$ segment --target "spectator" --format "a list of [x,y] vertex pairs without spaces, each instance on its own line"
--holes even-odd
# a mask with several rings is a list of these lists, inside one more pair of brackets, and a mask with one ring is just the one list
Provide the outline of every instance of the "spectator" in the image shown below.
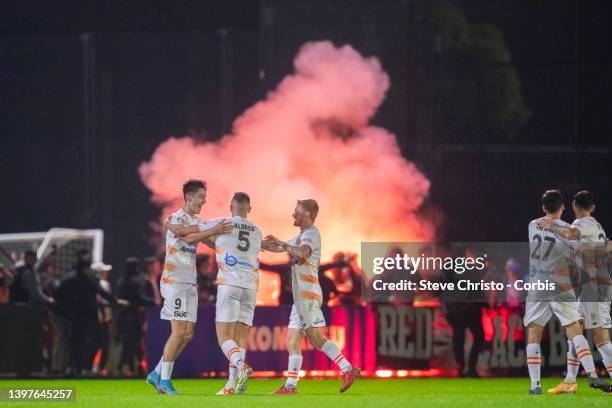
[[[55,311],[67,318],[70,324],[70,335],[71,367],[73,375],[88,375],[92,367],[93,354],[95,350],[97,319],[97,293],[113,305],[118,303],[112,295],[104,289],[91,269],[91,256],[88,250],[78,250],[77,255],[77,260],[74,271],[68,274],[61,282],[55,293],[58,305]],[[124,300],[120,302],[121,304],[125,304]]]
[[[98,313],[98,327],[96,339],[96,350],[94,354],[100,353],[100,357],[92,369],[93,373],[99,373],[103,375],[107,373],[107,363],[109,352],[109,348],[112,337],[112,326],[113,314],[108,300],[97,293]],[[113,293],[108,279],[109,272],[113,267],[102,262],[97,262],[92,265],[91,269],[97,273],[100,280],[100,286],[109,293]]]
[[[447,298],[453,304],[448,304],[446,308],[446,317],[453,330],[452,341],[454,354],[459,376],[464,376],[478,378],[479,376],[476,370],[478,357],[484,346],[484,332],[482,324],[483,307],[488,307],[487,298],[485,292],[475,291],[454,291],[453,294],[461,297]],[[467,270],[461,274],[451,271],[448,277],[448,281],[468,280],[472,282],[479,282],[484,276],[484,272],[474,269],[472,270]],[[466,332],[466,328],[473,334],[473,342],[468,359],[467,369],[466,370],[464,351]],[[477,254],[472,250],[468,248],[465,252],[465,259],[475,259]]]
[[9,301],[10,293],[9,287],[13,284],[14,276],[10,269],[9,269],[2,264],[0,264],[0,304],[7,303]]
[[[48,345],[50,361],[50,372],[53,374],[65,375],[70,364],[70,322],[68,317],[58,311],[59,304],[54,304],[49,308],[48,319],[51,334],[48,337]],[[41,266],[40,279],[44,292],[54,297],[56,292],[62,281],[55,275],[54,260],[53,255],[46,259],[45,264]]]
[[333,256],[333,262],[341,265],[325,271],[325,275],[331,279],[334,283],[334,293],[328,301],[328,306],[345,305],[359,305],[361,302],[361,293],[363,280],[359,269],[355,262],[356,256],[338,252]]
[[[279,274],[280,280],[280,289],[279,304],[293,304],[291,268],[291,262],[289,258],[288,262],[280,264],[268,264],[264,262],[259,262],[260,269]],[[328,300],[336,296],[335,289],[335,285],[332,280],[325,276],[325,271],[335,268],[346,266],[347,262],[343,259],[338,261],[319,265],[319,282],[321,286],[323,294],[323,304],[327,304]]]
[[197,281],[199,300],[201,304],[215,304],[217,291],[216,278],[216,270],[213,266],[208,255],[204,254],[198,256],[196,259]]
[[[151,298],[146,296],[145,291],[145,280],[139,271],[140,261],[136,258],[131,257],[126,259],[126,267],[124,275],[119,280],[117,286],[117,296],[129,302],[129,306],[120,310],[117,317],[117,329],[119,338],[122,348],[120,362],[121,371],[123,375],[130,377],[135,375],[135,373],[142,374],[144,371],[140,363],[143,359],[144,355],[144,351],[142,343],[143,339],[143,327],[145,320],[145,315],[142,306],[155,306],[155,301]],[[139,363],[135,368],[134,361],[135,357]]]
[[145,264],[147,275],[147,280],[145,286],[145,295],[149,298],[153,299],[156,305],[161,305],[162,301],[160,290],[160,283],[161,269],[160,260],[153,256],[145,258]]
[[37,260],[37,254],[33,251],[26,251],[24,254],[24,264],[16,268],[15,280],[12,285],[10,298],[12,302],[23,302],[33,304],[52,304],[54,299],[46,295],[43,291],[39,275],[35,269],[35,265]]
[[[386,283],[396,283],[401,281],[405,277],[409,278],[420,279],[419,273],[412,275],[404,275],[402,271],[399,270],[394,267],[392,268],[385,268],[382,274],[373,276],[369,284],[369,300],[374,303],[403,303],[412,300],[413,296],[412,291],[391,290],[387,289],[383,290],[378,290],[374,289],[374,284],[376,280],[380,280]],[[399,247],[391,247],[385,256],[388,258],[394,258],[399,255],[400,257],[404,257],[404,251]]]

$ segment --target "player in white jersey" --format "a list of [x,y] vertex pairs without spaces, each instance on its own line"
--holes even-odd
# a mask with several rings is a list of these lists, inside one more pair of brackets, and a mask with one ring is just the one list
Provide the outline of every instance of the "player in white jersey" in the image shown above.
[[541,201],[545,217],[531,221],[529,225],[530,256],[529,279],[531,284],[544,283],[553,283],[554,290],[530,290],[527,299],[524,322],[527,327],[527,344],[526,349],[528,369],[531,381],[529,394],[542,395],[540,380],[541,359],[540,343],[544,327],[554,312],[565,329],[567,337],[576,351],[576,355],[588,374],[589,386],[608,392],[612,391],[612,385],[606,383],[597,376],[590,348],[579,323],[580,317],[575,295],[570,279],[570,265],[567,260],[571,250],[570,241],[554,233],[553,226],[568,227],[569,225],[559,219],[564,209],[562,193],[558,190],[548,190],[543,195]]
[[322,293],[318,278],[318,271],[321,254],[321,240],[319,232],[314,223],[319,210],[317,202],[313,199],[299,200],[293,214],[294,226],[300,227],[300,233],[290,241],[284,242],[271,235],[267,236],[264,240],[272,247],[266,248],[275,252],[288,252],[292,260],[292,287],[294,303],[292,307],[288,331],[288,338],[287,342],[289,354],[288,376],[283,386],[273,393],[278,394],[295,394],[297,390],[297,382],[302,362],[301,343],[304,333],[312,346],[324,352],[341,370],[343,374],[343,386],[339,389],[341,393],[345,392],[360,375],[360,369],[351,365],[342,354],[337,345],[325,337],[322,330],[326,324],[321,308],[322,302]]
[[[162,319],[171,321],[171,333],[164,347],[163,355],[155,369],[147,377],[147,383],[155,387],[158,393],[171,394],[177,394],[170,380],[174,362],[192,338],[194,326],[197,318],[198,297],[196,287],[196,271],[195,267],[196,251],[199,241],[208,237],[229,232],[233,226],[230,222],[220,222],[210,228],[201,222],[198,216],[206,200],[206,187],[204,182],[199,180],[188,180],[183,186],[183,194],[185,203],[182,209],[172,214],[166,224],[166,257],[160,285],[160,291],[164,301],[161,313]],[[195,229],[198,233],[187,235]]]
[[[612,378],[612,347],[609,336],[609,330],[612,326],[610,314],[610,278],[607,266],[605,250],[598,256],[582,257],[578,260],[582,275],[587,281],[581,289],[579,296],[579,307],[585,330],[593,330],[593,340],[602,357],[605,366],[608,373]],[[572,207],[576,218],[571,226],[551,226],[554,231],[565,238],[576,241],[576,245],[582,248],[604,248],[608,240],[605,231],[592,215],[595,208],[593,197],[588,191],[580,191],[574,197]],[[575,393],[577,389],[576,379],[580,365],[574,349],[568,346],[567,361],[567,375],[563,382],[548,392],[552,394],[569,393]],[[604,296],[597,296],[603,292]]]
[[250,198],[246,193],[238,192],[232,198],[230,208],[232,216],[224,219],[231,221],[233,225],[233,229],[231,233],[209,239],[209,244],[213,244],[215,250],[218,267],[217,283],[218,285],[215,323],[219,345],[229,361],[229,371],[230,375],[227,384],[216,395],[243,394],[246,390],[247,382],[253,371],[245,361],[248,330],[252,326],[259,278],[258,256],[262,245],[262,235],[260,229],[246,218],[251,209]]

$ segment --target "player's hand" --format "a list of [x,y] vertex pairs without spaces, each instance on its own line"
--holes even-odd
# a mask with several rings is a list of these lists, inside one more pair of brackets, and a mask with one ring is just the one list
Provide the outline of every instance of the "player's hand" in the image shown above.
[[279,246],[283,246],[284,244],[284,242],[272,235],[269,235],[265,237],[264,240],[270,244]]
[[129,306],[130,304],[130,302],[128,300],[124,299],[118,299],[117,302],[118,305],[125,306]]
[[52,297],[48,297],[48,300],[47,300],[49,304],[55,304],[55,299]]
[[553,220],[549,218],[544,218],[538,221],[537,222],[538,226],[539,226],[546,229],[550,229],[554,224],[554,220]]
[[213,230],[215,233],[215,235],[222,235],[230,233],[233,230],[234,226],[233,222],[229,220],[225,220],[213,226]]

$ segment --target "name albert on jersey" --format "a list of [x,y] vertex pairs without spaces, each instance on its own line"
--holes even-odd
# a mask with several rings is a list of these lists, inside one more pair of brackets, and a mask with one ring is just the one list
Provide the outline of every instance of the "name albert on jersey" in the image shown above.
[[235,286],[247,289],[257,289],[259,278],[259,266],[258,257],[261,247],[262,235],[260,229],[247,219],[239,216],[220,218],[210,221],[211,224],[221,221],[225,219],[233,222],[234,227],[231,233],[218,236],[215,242],[216,259],[218,266],[217,284],[221,284]]
[[[168,229],[166,236],[166,253],[164,266],[161,281],[168,284],[181,283],[196,284],[196,253],[198,242],[190,244],[186,243]],[[170,216],[170,223],[181,225],[198,225],[200,230],[204,230],[205,226],[201,221],[197,215],[193,216],[190,215],[181,208]]]

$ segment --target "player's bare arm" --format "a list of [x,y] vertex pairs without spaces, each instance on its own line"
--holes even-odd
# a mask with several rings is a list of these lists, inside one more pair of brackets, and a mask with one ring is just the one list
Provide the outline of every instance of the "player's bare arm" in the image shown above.
[[286,251],[293,256],[304,258],[309,257],[312,251],[311,247],[307,245],[295,246],[289,244],[280,240],[272,235],[268,235],[264,240],[264,241],[282,248],[284,250],[280,252]]
[[179,237],[183,237],[189,234],[196,233],[200,232],[198,225],[188,225],[174,224],[170,222],[170,219],[165,221],[164,226],[167,230],[169,230],[174,234]]
[[261,246],[261,250],[269,251],[278,253],[285,252],[285,249],[281,246],[265,240],[262,240]]
[[201,241],[207,238],[217,235],[223,235],[231,232],[234,226],[232,221],[228,220],[225,220],[212,227],[203,231],[195,233],[191,233],[187,235],[179,238],[180,240],[186,243],[190,244]]
[[208,237],[200,241],[202,243],[210,248],[214,250],[216,242],[215,242],[219,235],[213,235],[215,236]]
[[539,226],[544,228],[549,229],[555,233],[569,240],[579,240],[581,236],[580,230],[576,228],[572,227],[567,227],[555,224],[553,220],[549,218],[544,218],[537,222]]

